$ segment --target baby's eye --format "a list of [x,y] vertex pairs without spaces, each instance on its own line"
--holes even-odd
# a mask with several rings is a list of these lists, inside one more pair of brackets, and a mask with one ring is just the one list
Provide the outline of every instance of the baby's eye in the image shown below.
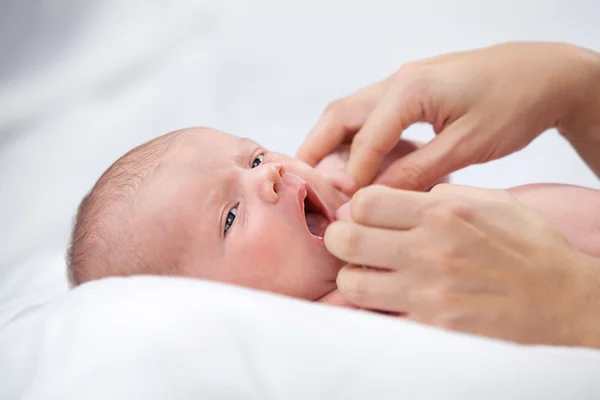
[[262,163],[263,159],[263,155],[259,155],[253,160],[251,168],[255,168],[257,167]]
[[224,233],[228,233],[227,232],[232,225],[236,217],[237,211],[237,207],[238,206],[234,207],[229,211],[227,216],[225,225],[224,229]]

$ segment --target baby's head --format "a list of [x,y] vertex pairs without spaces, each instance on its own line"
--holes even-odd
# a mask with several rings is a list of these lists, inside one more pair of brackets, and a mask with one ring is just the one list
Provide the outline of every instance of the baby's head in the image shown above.
[[336,189],[316,171],[299,160],[280,154],[267,151],[252,141],[205,128],[192,128],[167,134],[131,150],[108,169],[81,203],[76,219],[69,256],[69,276],[72,285],[111,276],[125,276],[141,274],[186,276],[224,282],[315,301],[334,290],[336,275],[342,264],[326,251],[322,238],[324,231],[343,199]]

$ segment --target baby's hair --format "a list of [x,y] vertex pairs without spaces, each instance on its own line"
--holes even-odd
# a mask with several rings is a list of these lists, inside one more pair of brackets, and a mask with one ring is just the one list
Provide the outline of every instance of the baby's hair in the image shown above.
[[141,186],[160,166],[162,158],[170,147],[185,130],[179,130],[156,138],[129,151],[115,162],[105,171],[79,205],[74,221],[70,244],[67,255],[67,273],[70,286],[74,287],[84,282],[109,276],[119,276],[143,273],[151,273],[156,259],[151,262],[147,258],[151,258],[144,249],[143,243],[136,243],[136,239],[127,228],[131,221],[135,203]]

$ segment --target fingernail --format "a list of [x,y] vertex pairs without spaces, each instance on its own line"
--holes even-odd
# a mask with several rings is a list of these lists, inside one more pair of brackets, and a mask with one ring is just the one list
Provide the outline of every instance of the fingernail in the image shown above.
[[351,219],[350,208],[350,202],[347,202],[339,208],[336,212],[336,219],[342,221],[346,220],[346,221]]

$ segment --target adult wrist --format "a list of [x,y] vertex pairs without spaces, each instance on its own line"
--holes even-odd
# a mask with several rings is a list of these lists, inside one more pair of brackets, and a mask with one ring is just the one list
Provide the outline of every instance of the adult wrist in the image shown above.
[[[579,347],[583,347],[600,349],[600,259],[586,256],[581,266],[584,270],[581,276],[584,283],[583,290],[579,293],[581,296],[581,310],[573,310],[579,318],[575,324],[576,339],[574,344]],[[574,271],[576,271],[579,266],[575,266]]]

